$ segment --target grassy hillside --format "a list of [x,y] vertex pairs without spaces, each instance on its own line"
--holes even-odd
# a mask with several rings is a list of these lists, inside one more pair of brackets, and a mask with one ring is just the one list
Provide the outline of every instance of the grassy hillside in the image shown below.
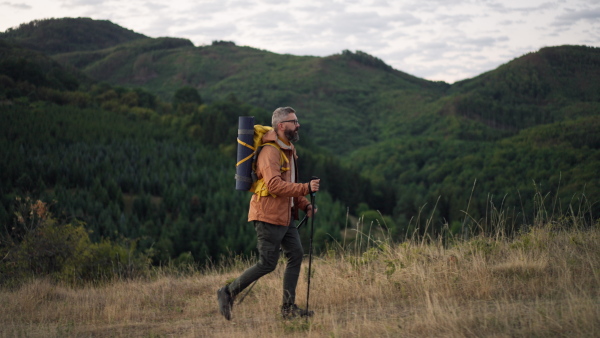
[[[440,243],[426,244],[416,239],[400,245],[390,245],[364,238],[364,254],[356,253],[349,247],[314,261],[310,295],[310,308],[317,314],[310,320],[282,320],[279,315],[282,264],[272,273],[260,279],[243,303],[233,305],[233,321],[227,321],[217,312],[216,289],[255,261],[232,260],[231,265],[201,271],[160,269],[153,272],[151,277],[75,288],[66,283],[54,284],[42,279],[33,280],[18,288],[0,290],[0,298],[4,311],[0,311],[0,321],[5,336],[21,335],[50,337],[79,336],[111,337],[132,336],[274,337],[289,336],[333,337],[342,336],[462,337],[467,336],[566,336],[589,337],[597,336],[600,325],[599,279],[597,273],[600,268],[599,229],[578,230],[566,224],[570,231],[553,227],[536,227],[511,240],[500,236],[480,237],[446,247]],[[304,307],[306,300],[306,269],[303,269],[298,288],[298,303]]]

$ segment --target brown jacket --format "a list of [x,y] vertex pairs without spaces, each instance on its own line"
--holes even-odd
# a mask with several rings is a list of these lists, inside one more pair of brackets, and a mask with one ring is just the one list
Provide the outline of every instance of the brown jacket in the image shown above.
[[[248,221],[260,221],[278,225],[286,226],[290,225],[292,219],[298,219],[298,210],[305,210],[310,203],[304,196],[309,194],[308,183],[296,183],[298,178],[298,168],[296,151],[292,144],[288,149],[282,148],[289,161],[295,161],[295,174],[296,182],[292,182],[292,174],[291,170],[283,171],[281,170],[279,150],[271,146],[263,146],[256,161],[256,172],[259,179],[263,178],[270,193],[277,197],[265,196],[258,198],[258,194],[253,194],[251,199],[248,217]],[[275,142],[277,139],[276,131],[272,130],[263,135],[263,142]],[[282,166],[289,168],[291,163],[286,162]],[[292,197],[294,207],[292,211]]]

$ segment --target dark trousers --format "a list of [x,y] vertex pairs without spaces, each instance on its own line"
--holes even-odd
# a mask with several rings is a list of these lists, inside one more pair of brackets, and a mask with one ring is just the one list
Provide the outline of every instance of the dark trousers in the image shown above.
[[263,222],[255,221],[254,226],[257,233],[257,246],[259,253],[259,261],[253,266],[244,271],[242,274],[229,285],[229,290],[233,298],[234,297],[259,278],[275,270],[279,259],[280,247],[282,248],[284,254],[287,259],[287,263],[283,279],[283,304],[295,304],[296,288],[300,272],[303,255],[303,250],[297,228],[293,224],[289,226],[285,226],[275,225]]

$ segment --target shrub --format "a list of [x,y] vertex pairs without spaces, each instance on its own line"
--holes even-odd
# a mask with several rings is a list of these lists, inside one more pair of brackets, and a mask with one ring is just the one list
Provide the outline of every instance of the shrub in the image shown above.
[[9,226],[4,227],[1,239],[0,255],[4,258],[0,262],[0,284],[19,284],[29,278],[43,276],[76,284],[89,281],[104,281],[116,278],[128,278],[143,275],[148,271],[149,258],[136,253],[134,242],[130,242],[129,247],[113,243],[105,239],[98,243],[92,243],[83,223],[76,220],[68,224],[61,223],[54,219],[48,209],[48,205],[41,200],[33,201],[28,198],[17,198],[15,205],[14,218]]

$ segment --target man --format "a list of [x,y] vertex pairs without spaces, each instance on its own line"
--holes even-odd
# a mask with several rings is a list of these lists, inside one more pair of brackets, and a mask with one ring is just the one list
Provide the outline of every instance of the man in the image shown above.
[[[231,311],[235,297],[252,283],[277,268],[280,247],[288,260],[283,279],[283,303],[281,310],[283,318],[291,318],[301,316],[312,316],[313,312],[298,307],[295,303],[296,288],[303,256],[303,250],[298,231],[293,222],[298,218],[298,210],[304,210],[309,217],[313,217],[313,207],[305,197],[307,194],[318,191],[320,181],[316,179],[306,183],[298,183],[297,156],[293,143],[299,140],[298,130],[300,126],[294,109],[290,107],[276,108],[272,116],[272,129],[263,136],[263,143],[276,143],[279,148],[266,145],[262,147],[256,162],[256,172],[259,179],[263,178],[269,194],[263,197],[253,193],[250,203],[248,221],[254,222],[254,226],[257,233],[257,246],[259,253],[259,261],[253,266],[249,268],[230,284],[220,288],[217,292],[220,312],[227,320],[231,320]],[[282,152],[285,158],[282,162]]]

